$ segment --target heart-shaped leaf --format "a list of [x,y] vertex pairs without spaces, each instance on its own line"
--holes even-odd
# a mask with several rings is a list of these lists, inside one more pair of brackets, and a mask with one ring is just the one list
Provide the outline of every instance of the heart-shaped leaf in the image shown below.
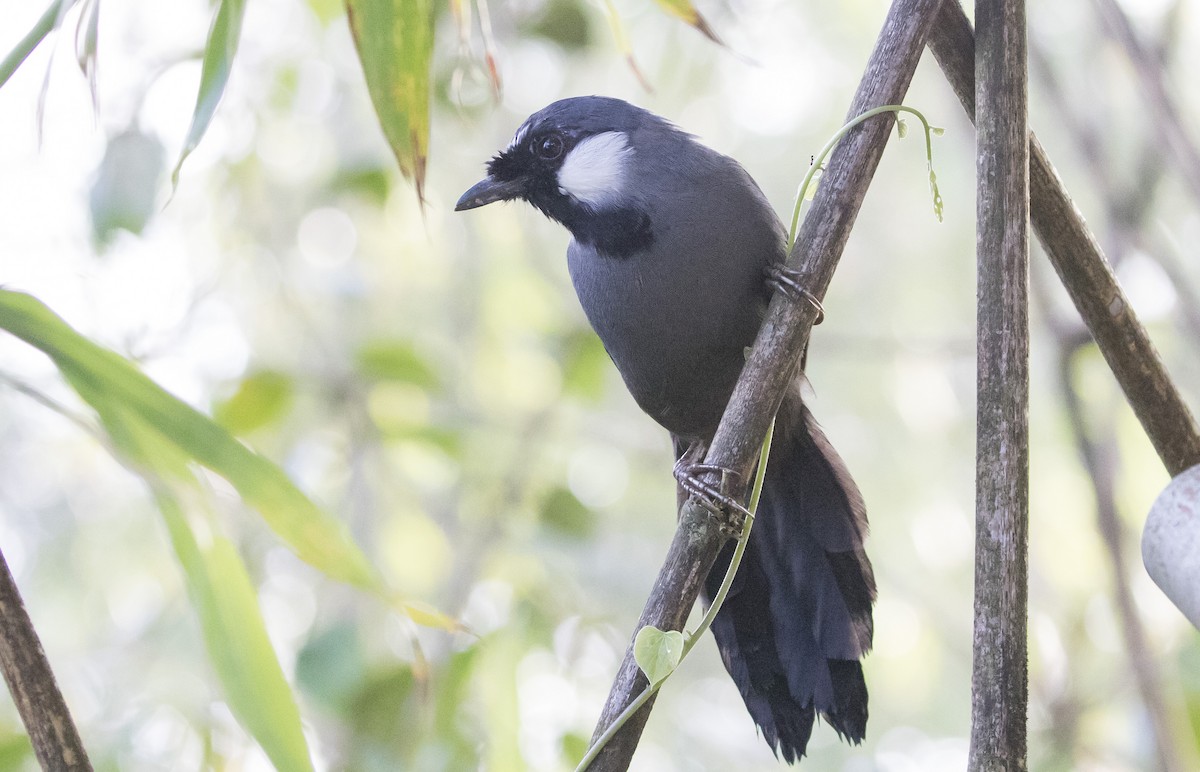
[[634,658],[652,686],[659,683],[673,672],[678,665],[683,655],[685,640],[683,633],[676,631],[664,631],[652,626],[644,626],[638,631],[634,641]]

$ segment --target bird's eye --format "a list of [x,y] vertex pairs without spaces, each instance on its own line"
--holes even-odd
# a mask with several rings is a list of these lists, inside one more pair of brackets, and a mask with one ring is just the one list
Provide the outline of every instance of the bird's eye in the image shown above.
[[534,141],[534,152],[541,158],[545,160],[553,160],[562,155],[564,148],[564,143],[562,137],[556,134],[550,134]]

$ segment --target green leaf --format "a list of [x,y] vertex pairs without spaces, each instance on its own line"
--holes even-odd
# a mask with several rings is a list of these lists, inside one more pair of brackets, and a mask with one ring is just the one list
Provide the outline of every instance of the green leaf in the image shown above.
[[214,419],[222,426],[235,434],[243,435],[269,424],[286,414],[293,401],[293,382],[288,375],[276,371],[264,370],[252,374],[243,379],[237,391],[227,400],[217,405],[214,410]]
[[621,18],[613,0],[604,0],[605,9],[611,31],[618,48],[624,56],[627,64],[645,90],[649,91],[653,90],[637,64],[632,47],[629,41]]
[[[521,34],[544,37],[570,52],[578,51],[588,46],[593,41],[592,16],[586,7],[571,0],[548,0],[529,21],[529,25],[520,30]],[[628,55],[628,45],[623,45],[621,50]]]
[[820,182],[823,172],[823,168],[818,168],[811,176],[808,187],[804,190],[803,200],[811,202],[814,198]]
[[[348,723],[354,735],[351,754],[370,744],[380,743],[395,749],[398,756],[402,758],[412,753],[421,739],[425,714],[418,685],[411,668],[403,664],[390,664],[370,670],[351,699],[347,715],[351,719]],[[351,761],[345,768],[354,769],[372,768],[367,765]]]
[[568,732],[562,736],[560,743],[562,757],[567,760],[577,760],[582,758],[589,748],[589,741],[587,737],[576,732]]
[[429,141],[430,68],[432,59],[434,10],[432,0],[346,0],[351,32],[363,67],[368,90],[385,136],[405,177],[414,181],[419,200],[424,203],[424,183]]
[[246,447],[216,423],[161,388],[128,361],[80,335],[38,300],[24,293],[0,290],[0,326],[50,356],[75,389],[98,413],[116,442],[138,462],[177,478],[184,468],[180,460],[188,457],[226,478],[246,501],[299,557],[334,579],[382,593],[378,575],[352,539],[345,525],[320,509],[296,487],[279,467]]
[[720,45],[725,45],[712,29],[690,0],[655,0],[658,6],[671,15],[694,27],[712,41]]
[[549,493],[542,506],[541,519],[549,527],[566,536],[581,539],[590,535],[594,528],[595,520],[594,513],[580,501],[566,488],[556,487]]
[[474,759],[477,749],[477,737],[472,726],[463,722],[463,706],[473,700],[473,691],[477,686],[475,675],[475,667],[480,647],[473,645],[450,655],[435,677],[436,688],[432,691],[435,702],[432,722],[435,734],[448,742],[451,753],[460,757],[457,763],[451,762],[446,765],[445,769],[477,769],[478,763],[468,763],[468,759]]
[[362,685],[368,669],[357,627],[347,622],[342,622],[311,637],[298,654],[295,667],[296,681],[301,690],[313,699],[340,713],[347,714],[353,698]]
[[34,761],[33,748],[28,734],[22,731],[14,731],[6,727],[0,734],[0,770],[6,772],[31,769]]
[[434,389],[440,386],[440,380],[435,370],[408,342],[394,340],[383,340],[367,343],[357,352],[357,366],[360,373],[373,380],[385,380],[409,383],[425,389]]
[[307,4],[317,18],[323,26],[327,26],[332,22],[341,18],[343,10],[343,3],[339,0],[308,0]]
[[30,30],[4,58],[0,63],[0,88],[4,85],[36,47],[52,32],[59,28],[67,11],[75,4],[76,0],[53,0],[47,9]]
[[177,187],[180,170],[186,158],[198,145],[209,125],[222,96],[231,71],[239,40],[245,9],[245,0],[221,0],[210,31],[204,53],[199,89],[191,123],[182,151],[171,176],[172,185]]
[[156,496],[178,558],[184,570],[189,594],[198,614],[207,648],[231,709],[246,729],[255,737],[278,770],[313,770],[310,754],[302,729],[299,711],[268,636],[253,584],[237,551],[227,539],[216,537],[202,547],[189,525],[180,503],[161,486],[156,486]]
[[1195,636],[1191,636],[1179,651],[1176,671],[1179,675],[1179,687],[1183,697],[1185,711],[1184,724],[1190,731],[1193,742],[1200,746],[1200,645]]
[[372,203],[381,207],[385,204],[391,189],[391,183],[388,172],[390,168],[361,166],[363,167],[345,168],[339,170],[329,184],[330,189],[337,191],[346,191],[363,197]]
[[673,672],[678,665],[684,652],[685,637],[681,631],[664,631],[652,626],[644,626],[638,631],[634,641],[634,652],[635,660],[651,685],[659,683]]
[[98,52],[98,21],[100,0],[85,0],[86,4],[80,16],[76,31],[76,56],[77,62],[88,84],[94,110],[98,110],[97,70]]
[[462,623],[456,619],[426,604],[403,601],[397,601],[396,606],[414,622],[425,627],[444,630],[450,632],[461,632],[466,630]]
[[93,235],[100,246],[109,244],[118,228],[134,234],[140,234],[148,222],[158,211],[156,200],[166,161],[164,147],[156,138],[135,128],[130,128],[108,140],[105,153],[89,193],[89,207],[92,223]]

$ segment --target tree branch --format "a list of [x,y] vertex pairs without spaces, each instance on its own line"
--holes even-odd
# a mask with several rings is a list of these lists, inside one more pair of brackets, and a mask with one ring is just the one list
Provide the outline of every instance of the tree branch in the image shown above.
[[[817,314],[817,307],[776,294],[704,463],[738,471],[747,481],[770,422],[793,375]],[[806,278],[807,287],[818,299],[824,296],[895,120],[888,113],[854,128],[834,151],[787,263]],[[692,500],[683,506],[679,526],[636,629],[649,624],[668,631],[681,629],[698,595],[704,579],[732,530],[730,522],[723,522]],[[902,102],[941,0],[895,0],[888,14],[848,114],[850,119],[873,107]],[[647,685],[632,656],[630,644],[593,737],[597,738]],[[600,753],[590,770],[626,770],[652,706],[652,701],[634,715]]]
[[1193,197],[1200,203],[1200,152],[1189,136],[1179,110],[1169,92],[1163,74],[1161,58],[1143,45],[1126,14],[1115,0],[1093,0],[1107,33],[1118,42],[1125,51],[1142,85],[1141,92],[1154,117],[1149,123],[1158,136],[1159,140],[1175,158],[1175,167]]
[[40,764],[44,770],[92,770],[91,765],[74,723],[57,684],[38,637],[4,557],[0,553],[0,668],[28,733]]
[[1070,422],[1073,437],[1088,475],[1094,495],[1097,526],[1106,547],[1113,579],[1113,594],[1119,623],[1133,675],[1144,706],[1154,739],[1159,769],[1165,772],[1181,772],[1188,767],[1181,759],[1172,729],[1165,698],[1159,684],[1159,675],[1148,645],[1145,631],[1126,571],[1126,555],[1127,535],[1119,517],[1116,500],[1114,433],[1106,426],[1103,440],[1098,439],[1089,429],[1076,372],[1078,357],[1089,342],[1084,338],[1072,338],[1068,332],[1058,330],[1056,334],[1058,351],[1060,387]]
[[[1190,411],[1167,372],[1144,327],[1138,319],[1099,246],[1036,137],[1030,133],[1030,191],[1032,224],[1056,271],[1113,372],[1126,397],[1168,471],[1174,475],[1200,462],[1200,432]],[[974,35],[960,4],[946,0],[930,35],[929,45],[972,121],[975,115],[975,88]]]
[[972,726],[968,770],[1022,770],[1026,769],[1028,532],[1029,437],[1028,432],[1029,372],[1028,267],[1029,179],[1025,0],[978,0],[975,9],[979,40],[975,58],[977,110],[977,253],[978,305],[975,599],[972,689]]

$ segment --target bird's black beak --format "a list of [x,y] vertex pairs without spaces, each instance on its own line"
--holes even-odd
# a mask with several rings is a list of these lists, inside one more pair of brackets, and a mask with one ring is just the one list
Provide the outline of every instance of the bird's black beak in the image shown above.
[[499,180],[490,175],[473,186],[461,196],[455,207],[455,211],[462,211],[477,208],[498,201],[515,199],[521,196],[524,191],[525,180],[521,177],[511,180]]

